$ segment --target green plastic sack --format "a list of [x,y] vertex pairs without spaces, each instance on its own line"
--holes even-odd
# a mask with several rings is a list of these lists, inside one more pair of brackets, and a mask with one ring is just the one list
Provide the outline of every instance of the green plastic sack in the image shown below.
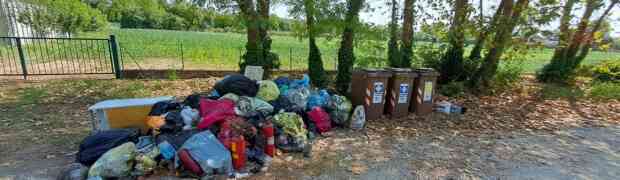
[[278,114],[274,116],[273,121],[275,124],[283,128],[284,133],[288,135],[292,136],[300,140],[305,141],[307,138],[306,133],[307,135],[307,131],[304,127],[304,123],[302,117],[295,113],[289,112],[284,112]]
[[159,148],[155,147],[156,148],[152,148],[149,152],[145,153],[139,153],[136,158],[136,163],[135,170],[133,174],[134,175],[143,175],[147,174],[155,169],[157,165],[157,163],[155,160],[156,157],[160,155],[160,153]]
[[331,99],[328,106],[330,111],[329,115],[332,122],[338,125],[343,126],[348,122],[350,113],[352,109],[352,105],[350,101],[344,96],[337,95],[333,95],[330,99]]
[[102,155],[94,164],[90,169],[88,175],[90,177],[114,178],[131,176],[130,175],[134,163],[135,158],[137,154],[136,144],[129,142],[110,150]]
[[245,117],[249,117],[255,115],[256,113],[260,113],[265,116],[267,116],[274,112],[274,107],[270,104],[267,102],[257,98],[249,97],[245,96],[241,96],[237,102],[236,101],[235,113],[239,116]]
[[257,98],[259,98],[265,101],[272,101],[276,99],[277,99],[280,94],[280,91],[278,87],[273,81],[267,80],[263,80],[258,83],[259,85],[259,89],[257,94]]
[[228,99],[236,103],[237,102],[239,101],[239,96],[235,94],[231,93],[227,93],[229,94],[226,94],[218,99],[219,100]]

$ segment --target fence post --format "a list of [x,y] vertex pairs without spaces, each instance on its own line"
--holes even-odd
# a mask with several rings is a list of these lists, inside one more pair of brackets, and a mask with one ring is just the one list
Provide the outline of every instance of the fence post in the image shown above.
[[110,41],[109,39],[112,61],[113,61],[114,71],[114,72],[117,79],[123,78],[121,76],[121,69],[119,61],[118,49],[117,42],[115,36],[116,35],[110,35]]
[[28,75],[26,63],[26,58],[23,49],[21,41],[21,38],[17,37],[16,38],[16,44],[18,51],[19,56],[22,70],[22,75],[23,73],[24,80],[27,80],[27,75]]
[[292,48],[289,48],[289,70],[292,71],[293,69],[292,54]]

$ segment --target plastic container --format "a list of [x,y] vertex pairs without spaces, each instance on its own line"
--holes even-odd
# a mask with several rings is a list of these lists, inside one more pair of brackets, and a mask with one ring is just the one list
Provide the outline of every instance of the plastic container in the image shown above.
[[435,92],[436,80],[439,75],[435,70],[428,68],[424,68],[420,69],[413,70],[418,75],[414,81],[414,88],[413,95],[410,108],[410,112],[415,112],[419,116],[423,116],[432,113],[433,109],[434,94]]
[[388,82],[388,88],[386,102],[385,110],[385,114],[394,119],[406,117],[409,112],[410,100],[412,96],[413,85],[415,77],[418,75],[410,69],[400,68],[390,68],[392,75]]
[[360,105],[364,106],[366,116],[366,120],[375,120],[381,118],[384,111],[385,104],[386,90],[388,84],[388,80],[392,75],[391,73],[385,70],[377,69],[364,69],[362,70],[357,70],[352,73],[351,98],[352,104],[355,106]]
[[132,99],[122,99],[108,100],[97,103],[87,109],[91,112],[93,131],[100,131],[114,129],[135,128],[139,128],[145,131],[149,128],[146,123],[146,119],[153,105],[158,102],[174,100],[174,98],[170,96],[165,96],[163,97]]

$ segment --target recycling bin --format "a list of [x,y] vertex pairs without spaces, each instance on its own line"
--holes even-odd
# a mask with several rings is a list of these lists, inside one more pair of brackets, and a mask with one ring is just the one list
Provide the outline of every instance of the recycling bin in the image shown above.
[[374,120],[379,119],[383,115],[385,104],[386,90],[388,83],[388,78],[392,76],[391,72],[381,69],[364,69],[362,70],[357,70],[352,73],[351,96],[351,101],[354,106],[363,105],[365,109],[366,120]]
[[385,110],[385,114],[394,119],[402,118],[407,116],[409,112],[410,100],[412,96],[413,84],[415,78],[418,75],[410,69],[402,68],[391,68],[390,71],[392,75],[389,79]]
[[414,88],[413,95],[410,107],[410,112],[415,112],[416,115],[421,116],[429,114],[433,111],[433,103],[436,84],[436,80],[439,75],[434,69],[426,68],[423,68],[414,70],[417,75],[414,81]]

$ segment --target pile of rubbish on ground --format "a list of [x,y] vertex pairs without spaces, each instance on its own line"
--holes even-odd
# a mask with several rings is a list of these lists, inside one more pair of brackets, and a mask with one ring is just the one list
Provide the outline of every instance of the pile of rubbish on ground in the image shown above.
[[310,88],[310,78],[306,75],[301,79],[290,79],[286,77],[279,77],[274,80],[254,81],[242,75],[236,74],[227,76],[216,84],[213,90],[207,94],[192,94],[183,101],[161,101],[154,104],[145,120],[146,128],[138,129],[110,129],[96,132],[85,138],[80,145],[76,160],[64,174],[67,179],[83,179],[134,178],[152,176],[162,172],[168,174],[172,173],[180,177],[205,178],[218,177],[237,178],[244,177],[266,170],[278,150],[284,153],[303,153],[305,157],[311,157],[312,141],[334,127],[347,127],[360,130],[365,124],[364,106],[358,106],[352,114],[352,103],[345,97],[328,90]]

